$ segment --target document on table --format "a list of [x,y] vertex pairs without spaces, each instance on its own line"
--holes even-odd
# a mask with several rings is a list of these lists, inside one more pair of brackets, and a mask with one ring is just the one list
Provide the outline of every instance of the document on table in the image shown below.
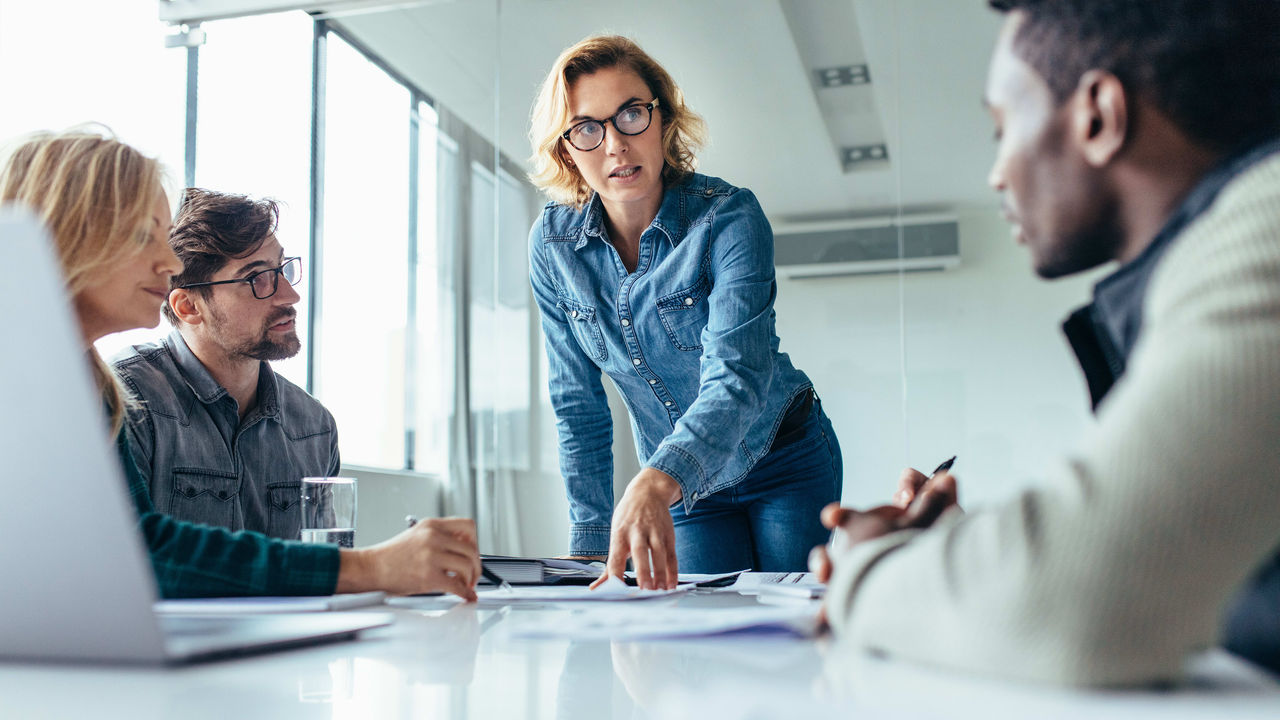
[[[693,585],[680,585],[671,590],[644,590],[627,585],[614,576],[594,590],[587,586],[513,586],[510,590],[477,588],[478,607],[490,607],[517,604],[543,603],[614,602],[643,600],[673,596],[687,592]],[[421,603],[422,598],[417,597],[389,598],[388,604],[399,606],[414,606]],[[458,602],[462,600],[456,596],[448,595],[430,599]]]
[[153,607],[156,612],[168,614],[204,614],[215,615],[338,611],[383,604],[386,594],[382,591],[372,591],[328,596],[248,597],[181,599],[157,601]]
[[[701,573],[677,573],[677,584],[691,583],[701,587],[717,587],[722,585],[727,586],[747,570],[741,570],[728,573],[709,574]],[[624,574],[628,581],[634,580],[636,576],[634,571],[627,570]]]
[[806,572],[781,573],[759,572],[747,572],[740,575],[735,583],[727,588],[743,595],[757,595],[763,593],[773,593],[812,598],[821,597],[825,591],[825,585],[819,582],[814,574]]
[[629,606],[595,607],[577,611],[551,622],[544,618],[532,619],[527,623],[513,616],[509,628],[512,636],[577,639],[637,640],[686,638],[730,634],[781,634],[808,637],[817,634],[816,612],[811,606],[782,606],[732,608],[651,607],[638,608]]

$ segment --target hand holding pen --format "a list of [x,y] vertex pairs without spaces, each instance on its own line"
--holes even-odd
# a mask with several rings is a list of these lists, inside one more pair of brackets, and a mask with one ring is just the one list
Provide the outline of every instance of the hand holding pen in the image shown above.
[[[503,578],[484,565],[483,559],[480,564],[480,571],[482,576],[491,583],[495,585],[498,589],[509,592],[513,591],[513,587]],[[418,522],[418,517],[411,515],[407,515],[405,519],[408,528],[413,528]]]
[[[907,468],[900,474],[898,489],[894,496],[894,505],[905,509],[909,508],[925,488],[942,474],[950,470],[957,458],[953,456],[940,464],[928,477],[912,468]],[[953,493],[951,505],[955,502]]]
[[836,502],[824,508],[821,514],[821,522],[833,532],[828,546],[819,546],[810,553],[810,568],[821,582],[827,582],[831,573],[831,556],[840,554],[852,545],[900,530],[926,528],[930,526],[946,511],[957,506],[957,491],[954,478],[947,472],[957,458],[953,457],[941,463],[929,477],[910,468],[903,472],[893,504],[879,506],[863,511],[842,507]]

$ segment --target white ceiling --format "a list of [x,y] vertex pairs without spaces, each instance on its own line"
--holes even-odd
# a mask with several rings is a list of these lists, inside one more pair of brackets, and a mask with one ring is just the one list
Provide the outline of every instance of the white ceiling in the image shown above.
[[783,12],[775,0],[651,0],[641,3],[593,0],[455,0],[339,18],[338,22],[421,88],[488,137],[497,136],[508,156],[523,160],[529,153],[526,135],[529,108],[543,76],[561,49],[592,33],[612,32],[631,36],[673,73],[691,106],[708,120],[712,144],[701,153],[701,170],[753,189],[774,219],[838,217],[890,210],[896,207],[991,206],[997,200],[984,181],[993,150],[990,124],[980,104],[987,59],[1000,22],[982,0],[802,0],[815,3],[850,2],[856,12],[857,28],[831,28],[814,43],[848,43],[853,60],[865,58],[871,70],[875,107],[889,141],[890,169],[843,173]]

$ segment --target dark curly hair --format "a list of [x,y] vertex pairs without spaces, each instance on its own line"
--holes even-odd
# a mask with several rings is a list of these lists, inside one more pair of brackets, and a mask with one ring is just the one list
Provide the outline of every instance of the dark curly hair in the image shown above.
[[[183,271],[170,279],[170,290],[191,283],[206,282],[231,260],[246,257],[258,251],[269,236],[277,230],[279,215],[278,203],[269,199],[256,200],[244,195],[223,193],[189,187],[184,193],[168,242],[183,265]],[[174,325],[179,321],[167,303],[163,307],[164,316]],[[210,288],[202,287],[193,289],[207,299]]]
[[1199,144],[1216,151],[1228,151],[1280,133],[1280,0],[987,0],[999,12],[1020,12],[1025,18],[1014,39],[1014,51],[1044,78],[1058,104],[1075,92],[1081,75],[1096,68],[1113,74],[1132,92],[1153,104]]

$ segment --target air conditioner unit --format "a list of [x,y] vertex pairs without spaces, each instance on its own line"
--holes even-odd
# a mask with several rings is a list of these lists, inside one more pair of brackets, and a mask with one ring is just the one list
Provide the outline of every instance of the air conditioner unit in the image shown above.
[[834,276],[946,270],[958,266],[960,259],[958,222],[955,216],[943,214],[920,214],[851,220],[779,224],[774,227],[776,269],[779,276],[794,279]]

